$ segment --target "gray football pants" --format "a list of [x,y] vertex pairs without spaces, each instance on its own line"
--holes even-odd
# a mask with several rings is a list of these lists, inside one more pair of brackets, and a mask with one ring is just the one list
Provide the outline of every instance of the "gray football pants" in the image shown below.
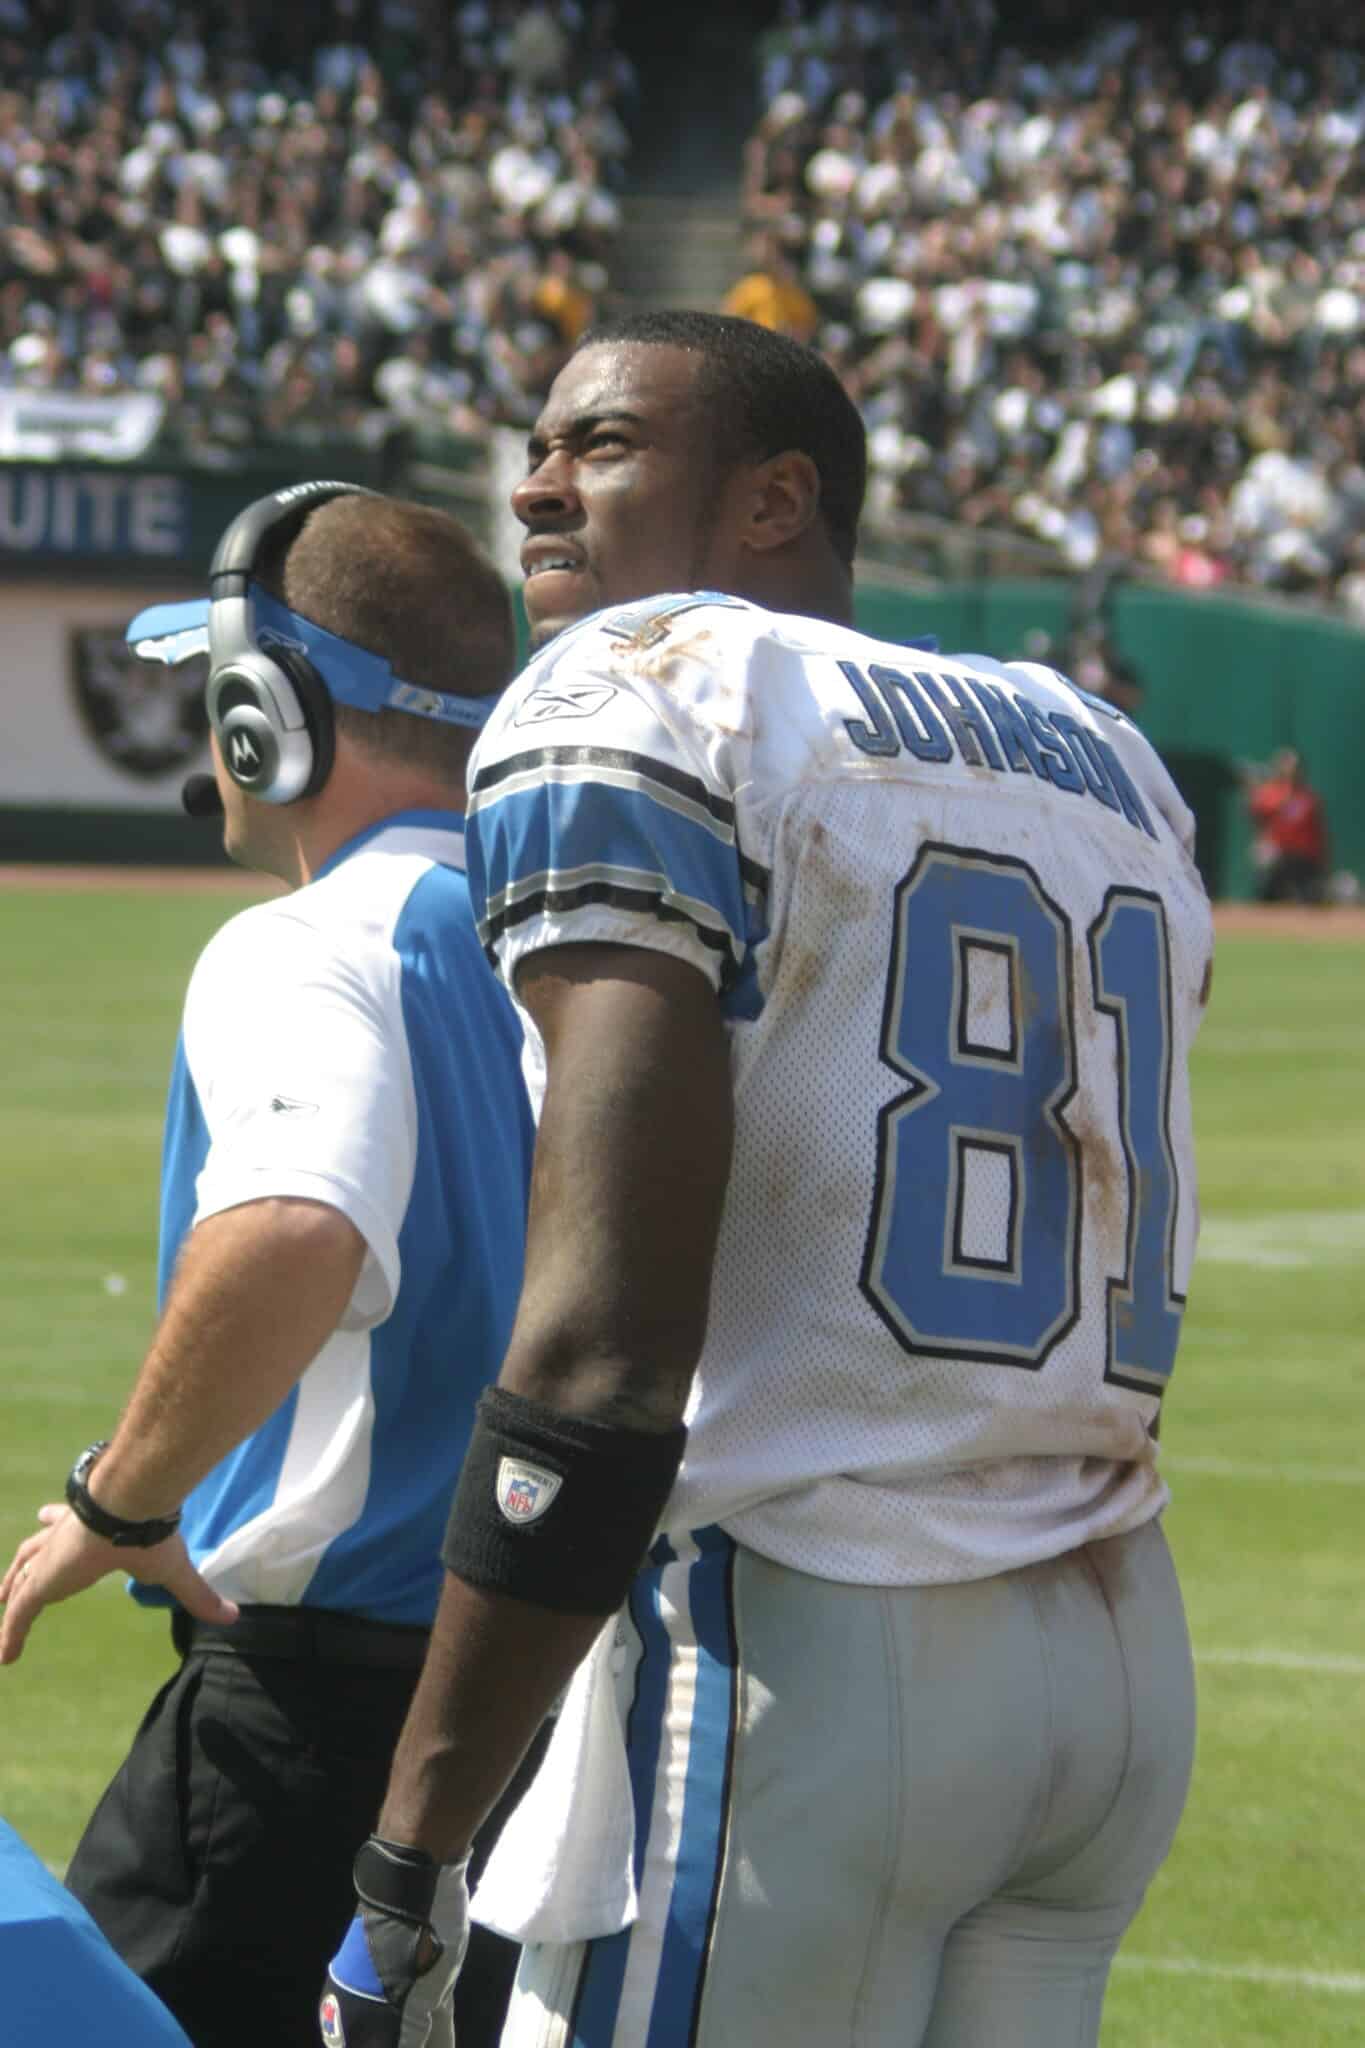
[[628,1738],[636,1794],[639,1921],[615,1938],[525,1951],[502,2048],[1094,2048],[1109,1964],[1173,1838],[1187,1789],[1195,1733],[1192,1668],[1179,1588],[1157,1523],[1039,1565],[958,1586],[878,1590],[827,1583],[773,1564],[711,1530],[643,1575],[631,1607],[644,1651],[635,1672]]

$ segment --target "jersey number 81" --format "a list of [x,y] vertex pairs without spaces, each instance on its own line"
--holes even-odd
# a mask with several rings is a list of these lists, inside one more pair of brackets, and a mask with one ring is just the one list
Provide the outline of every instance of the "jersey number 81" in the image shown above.
[[[1026,864],[1016,859],[927,844],[898,888],[880,1056],[908,1085],[879,1115],[876,1193],[861,1276],[865,1296],[907,1352],[1039,1369],[1079,1316],[1083,1156],[1064,1114],[1075,1092],[1078,987],[1069,922]],[[1184,1301],[1172,1286],[1173,1246],[1180,1191],[1170,1137],[1171,993],[1168,928],[1160,899],[1146,891],[1115,887],[1087,935],[1093,1008],[1115,1022],[1118,1119],[1127,1169],[1125,1269],[1108,1287],[1105,1379],[1150,1393],[1163,1391],[1173,1366]]]

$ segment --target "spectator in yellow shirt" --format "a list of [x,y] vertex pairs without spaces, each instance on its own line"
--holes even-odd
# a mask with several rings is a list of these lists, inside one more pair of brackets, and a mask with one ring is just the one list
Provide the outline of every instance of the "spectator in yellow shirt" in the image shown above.
[[719,308],[723,313],[747,319],[806,344],[813,339],[819,323],[819,312],[775,234],[765,232],[754,237],[750,247],[752,268],[731,287]]

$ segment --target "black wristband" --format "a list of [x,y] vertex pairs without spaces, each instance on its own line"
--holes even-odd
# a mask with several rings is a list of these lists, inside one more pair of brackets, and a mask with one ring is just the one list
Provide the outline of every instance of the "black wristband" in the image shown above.
[[441,1557],[447,1568],[471,1584],[562,1612],[611,1615],[622,1603],[652,1539],[681,1463],[687,1433],[682,1424],[661,1435],[569,1416],[496,1386],[481,1394],[472,1436],[453,1502]]
[[79,1455],[68,1476],[65,1491],[67,1501],[78,1519],[95,1534],[119,1547],[146,1548],[163,1542],[178,1528],[181,1518],[179,1509],[169,1516],[139,1521],[133,1521],[113,1513],[94,1500],[88,1489],[88,1474],[99,1457],[108,1447],[109,1440],[98,1440]]
[[441,1867],[424,1851],[390,1842],[372,1834],[357,1853],[353,1868],[353,1884],[360,1903],[418,1926],[429,1924]]

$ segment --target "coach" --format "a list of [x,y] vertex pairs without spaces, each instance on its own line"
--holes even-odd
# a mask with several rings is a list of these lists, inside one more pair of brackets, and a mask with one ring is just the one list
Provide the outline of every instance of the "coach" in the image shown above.
[[[200,809],[222,808],[227,851],[292,891],[244,911],[214,936],[194,969],[171,1086],[162,1177],[161,1320],[113,1438],[76,1458],[64,1506],[47,1506],[1,1580],[0,1664],[15,1662],[41,1609],[123,1569],[142,1605],[168,1607],[181,1668],[158,1695],[75,1853],[67,1881],[126,1962],[158,1993],[200,2048],[291,2048],[312,2034],[317,1986],[351,1913],[351,1863],[377,1812],[439,1594],[441,1535],[480,1389],[497,1374],[519,1289],[531,1136],[514,1014],[480,958],[463,869],[464,770],[473,735],[512,669],[510,608],[499,578],[459,524],[444,514],[330,483],[280,491],[245,510],[219,543],[206,604],[152,608],[129,629],[138,650],[179,660],[206,646],[216,789],[199,788]],[[505,1979],[490,1949],[460,2015],[462,2048],[496,2039]]]

